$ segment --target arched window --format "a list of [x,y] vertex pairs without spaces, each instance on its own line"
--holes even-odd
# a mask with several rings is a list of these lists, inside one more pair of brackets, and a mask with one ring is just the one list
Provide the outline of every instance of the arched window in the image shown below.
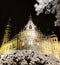
[[30,24],[29,29],[32,29],[32,26]]

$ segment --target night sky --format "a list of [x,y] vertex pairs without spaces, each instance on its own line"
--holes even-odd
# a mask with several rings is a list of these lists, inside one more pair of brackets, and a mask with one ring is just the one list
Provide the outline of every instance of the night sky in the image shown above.
[[3,35],[6,24],[7,25],[9,17],[13,18],[12,19],[11,23],[11,27],[12,33],[11,31],[12,35],[11,33],[12,37],[16,34],[21,30],[22,30],[24,26],[25,26],[28,21],[29,16],[31,13],[32,17],[32,18],[34,22],[36,26],[37,24],[38,29],[39,27],[43,33],[44,34],[52,34],[50,33],[54,30],[57,35],[60,41],[60,27],[54,27],[54,21],[57,19],[55,17],[56,13],[54,14],[47,14],[49,15],[44,14],[44,12],[38,16],[36,16],[36,12],[34,10],[34,4],[37,2],[33,0],[0,0],[0,42],[2,42]]

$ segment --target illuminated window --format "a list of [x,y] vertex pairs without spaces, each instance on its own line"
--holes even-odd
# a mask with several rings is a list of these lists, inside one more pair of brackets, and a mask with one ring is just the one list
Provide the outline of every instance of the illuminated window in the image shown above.
[[10,49],[13,47],[10,45],[9,48]]
[[14,43],[13,46],[14,49],[16,47]]

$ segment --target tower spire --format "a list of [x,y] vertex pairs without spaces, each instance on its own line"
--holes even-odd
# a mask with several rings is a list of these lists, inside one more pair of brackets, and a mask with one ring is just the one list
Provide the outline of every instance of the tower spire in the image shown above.
[[32,15],[30,14],[29,16],[29,20],[32,20]]
[[11,18],[9,16],[8,23],[6,26],[3,39],[2,45],[3,44],[7,43],[10,39],[10,35],[11,29],[10,30],[11,26],[11,22],[10,24],[11,20]]
[[28,22],[26,26],[25,26],[27,30],[35,30],[36,27],[34,23],[33,22],[31,14],[30,14]]

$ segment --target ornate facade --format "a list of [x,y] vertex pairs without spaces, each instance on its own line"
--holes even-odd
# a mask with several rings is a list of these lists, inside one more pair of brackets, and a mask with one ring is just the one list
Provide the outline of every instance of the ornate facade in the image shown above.
[[37,29],[37,28],[34,24],[32,20],[31,15],[27,24],[23,30],[24,31],[20,31],[17,35],[12,38],[14,39],[9,40],[10,36],[9,38],[9,32],[11,32],[10,29],[10,25],[8,24],[5,30],[5,32],[2,44],[0,50],[0,55],[6,54],[6,53],[11,51],[14,50],[35,50],[40,51],[46,54],[53,54],[56,58],[60,59],[60,41],[58,41],[58,37],[54,34],[50,35],[51,36],[46,36],[42,34],[42,32]]

